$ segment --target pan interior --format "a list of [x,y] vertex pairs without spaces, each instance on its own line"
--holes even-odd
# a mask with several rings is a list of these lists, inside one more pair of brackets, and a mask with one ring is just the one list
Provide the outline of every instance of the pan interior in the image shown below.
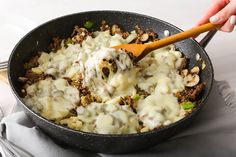
[[[75,25],[83,26],[84,23],[89,20],[94,22],[94,30],[98,30],[101,22],[103,20],[107,21],[110,24],[117,24],[121,26],[124,30],[128,31],[132,31],[137,24],[146,29],[151,29],[159,34],[159,38],[164,38],[164,31],[166,30],[170,31],[170,34],[175,34],[181,31],[181,30],[174,26],[161,20],[154,18],[138,14],[125,12],[113,11],[95,11],[93,12],[87,12],[70,15],[59,18],[46,23],[40,26],[33,30],[24,37],[17,45],[13,51],[10,57],[9,65],[9,75],[10,83],[16,96],[17,96],[23,104],[22,100],[19,95],[21,88],[21,84],[17,80],[18,76],[23,76],[25,72],[23,65],[33,56],[35,56],[38,52],[43,50],[46,51],[48,46],[50,43],[52,38],[57,36],[61,38],[65,38],[71,35],[71,33]],[[210,91],[212,85],[213,75],[213,71],[211,63],[209,58],[206,53],[193,39],[189,39],[176,43],[176,47],[182,52],[189,58],[189,66],[190,68],[196,65],[201,67],[200,63],[196,61],[196,56],[198,53],[205,62],[206,68],[200,73],[201,81],[206,83],[206,87],[201,95],[201,99],[200,102],[204,102],[208,95]],[[199,107],[202,106],[203,103],[200,103]]]

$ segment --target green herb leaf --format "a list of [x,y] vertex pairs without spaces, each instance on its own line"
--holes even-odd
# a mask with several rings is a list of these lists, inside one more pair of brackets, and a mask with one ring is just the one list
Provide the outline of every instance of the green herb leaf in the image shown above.
[[86,23],[84,25],[85,28],[90,29],[93,27],[93,22],[89,21],[86,21]]
[[188,101],[184,102],[183,101],[182,105],[185,110],[193,109],[196,105],[192,102]]

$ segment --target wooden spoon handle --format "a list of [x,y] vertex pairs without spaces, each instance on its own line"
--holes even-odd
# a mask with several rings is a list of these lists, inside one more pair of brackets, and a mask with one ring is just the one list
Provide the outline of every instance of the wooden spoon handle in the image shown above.
[[[147,53],[155,49],[169,45],[174,43],[191,37],[196,36],[204,32],[219,28],[223,25],[221,24],[216,25],[211,23],[207,23],[207,24],[202,25],[191,29],[174,35],[167,37],[155,42],[148,44],[146,50],[142,53]],[[145,54],[140,54],[143,55],[147,55]]]

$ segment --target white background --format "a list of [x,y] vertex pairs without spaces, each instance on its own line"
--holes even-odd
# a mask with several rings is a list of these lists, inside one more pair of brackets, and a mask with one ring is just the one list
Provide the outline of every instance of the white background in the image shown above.
[[[169,22],[184,30],[193,27],[212,2],[212,0],[115,0],[117,1],[109,0],[42,0],[0,0],[0,44],[1,42],[0,51],[0,61],[6,60],[17,41],[30,30],[40,24],[56,17],[77,12],[93,10],[121,10],[135,12],[152,16]],[[215,79],[220,80],[225,80],[229,81],[232,88],[236,91],[236,70],[235,72],[236,64],[236,31],[233,33],[224,33],[218,32],[206,49],[213,63],[215,71]],[[0,105],[2,106],[5,113],[10,112],[11,106],[15,101],[10,91],[10,87],[0,82]]]

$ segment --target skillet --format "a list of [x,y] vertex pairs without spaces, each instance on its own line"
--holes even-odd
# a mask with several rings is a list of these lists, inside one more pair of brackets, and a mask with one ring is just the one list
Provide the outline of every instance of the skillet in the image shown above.
[[106,21],[110,24],[117,24],[127,31],[132,31],[135,25],[137,24],[146,29],[151,29],[159,34],[159,38],[164,38],[164,30],[169,30],[170,34],[174,34],[182,31],[177,27],[159,19],[144,15],[134,13],[119,11],[91,11],[87,12],[83,12],[65,16],[52,20],[41,25],[36,28],[23,37],[15,47],[10,56],[8,65],[8,75],[10,84],[13,92],[18,102],[22,107],[24,111],[40,129],[57,142],[61,143],[61,144],[84,149],[96,152],[109,153],[124,153],[131,152],[147,148],[153,146],[162,142],[173,136],[184,129],[191,124],[193,120],[206,103],[206,101],[211,90],[213,81],[213,68],[210,59],[204,49],[207,44],[216,31],[212,31],[206,38],[199,43],[192,39],[189,39],[176,43],[177,49],[184,53],[187,58],[189,58],[189,67],[196,65],[200,66],[200,63],[196,59],[197,52],[205,62],[206,68],[200,73],[201,81],[206,83],[206,86],[202,93],[201,93],[197,108],[190,114],[184,118],[166,127],[142,133],[120,135],[100,134],[76,131],[54,123],[42,117],[33,111],[25,104],[20,96],[21,85],[17,80],[18,76],[23,76],[26,71],[23,67],[24,63],[34,56],[40,51],[46,50],[51,41],[52,38],[57,36],[61,38],[69,37],[75,25],[83,26],[84,23],[89,20],[94,22],[94,30],[98,30],[102,20]]

